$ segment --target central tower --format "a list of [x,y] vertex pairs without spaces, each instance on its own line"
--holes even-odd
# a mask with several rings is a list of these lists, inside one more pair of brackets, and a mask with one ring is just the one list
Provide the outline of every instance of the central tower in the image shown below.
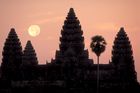
[[85,63],[83,62],[90,63],[88,62],[92,63],[92,60],[89,60],[88,50],[84,50],[85,45],[84,42],[83,31],[82,31],[80,23],[77,17],[76,16],[73,8],[70,8],[70,9],[65,21],[64,20],[64,24],[61,31],[60,43],[59,48],[61,49],[56,51],[56,55],[55,58],[57,62],[64,62],[66,58],[68,58],[70,56],[74,56],[77,60],[78,61],[82,63],[82,62]]

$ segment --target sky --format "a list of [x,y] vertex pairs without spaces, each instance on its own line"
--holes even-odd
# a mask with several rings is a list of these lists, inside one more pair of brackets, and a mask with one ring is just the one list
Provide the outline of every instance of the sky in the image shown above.
[[[119,31],[120,27],[124,27],[126,32],[128,35],[132,45],[135,64],[139,82],[140,82],[140,43],[139,38],[140,40],[139,34],[140,36],[140,0],[0,0],[0,59],[2,59],[2,53],[5,40],[11,28],[15,28],[22,45],[23,50],[26,44],[27,40],[31,40],[32,43],[36,51],[39,62],[39,64],[45,64],[47,60],[49,63],[50,61],[55,55],[55,51],[59,49],[59,38],[61,35],[60,33],[66,16],[70,8],[73,7],[80,22],[82,26],[82,30],[84,31],[85,43],[85,49],[88,49],[89,53],[89,57],[94,59],[95,64],[96,62],[96,55],[92,53],[90,48],[89,46],[91,41],[91,37],[97,35],[101,35],[106,39],[107,43],[106,51],[101,55],[100,59],[100,63],[104,64],[108,63],[111,58],[111,52],[113,44],[113,42],[118,31]],[[37,25],[39,26],[41,30],[40,34],[36,37],[31,37],[28,33],[28,29],[30,25]]]

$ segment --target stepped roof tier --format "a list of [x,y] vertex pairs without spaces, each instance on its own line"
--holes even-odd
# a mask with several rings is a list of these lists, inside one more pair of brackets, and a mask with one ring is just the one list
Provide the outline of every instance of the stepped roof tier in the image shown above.
[[14,80],[19,78],[18,75],[19,68],[22,62],[22,49],[20,41],[16,33],[14,28],[12,28],[9,33],[7,38],[5,42],[5,45],[4,46],[2,55],[3,55],[1,67],[2,71],[2,77],[4,77],[6,79],[14,79]]
[[[88,57],[89,56],[88,54],[88,50],[84,50],[85,46],[84,42],[83,31],[81,28],[80,22],[76,16],[76,15],[73,8],[70,8],[70,9],[67,16],[65,22],[64,20],[64,24],[63,27],[61,31],[60,44],[59,46],[60,48],[61,49],[56,51],[56,55],[55,59],[58,61],[64,61],[66,55],[67,55],[69,54],[64,52],[67,52],[68,50],[70,54],[71,53],[74,54],[75,56],[79,61],[80,62],[84,61],[82,62],[92,63],[92,59],[91,61]],[[70,52],[70,49],[71,50],[73,51]]]
[[126,74],[130,74],[125,76],[129,76],[130,77],[125,77],[125,78],[133,80],[136,80],[136,74],[134,64],[133,56],[132,45],[131,45],[128,37],[123,27],[122,27],[118,33],[115,39],[113,48],[112,53],[112,62],[115,66],[120,74],[125,72]]
[[37,65],[38,63],[38,62],[35,51],[31,43],[31,41],[27,41],[27,43],[24,51],[23,52],[23,60],[22,65]]

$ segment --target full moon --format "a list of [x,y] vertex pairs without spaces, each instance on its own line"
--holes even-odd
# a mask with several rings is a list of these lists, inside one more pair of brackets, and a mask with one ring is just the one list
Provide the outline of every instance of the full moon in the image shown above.
[[28,29],[28,31],[29,35],[35,37],[39,35],[40,33],[40,27],[37,25],[31,25]]

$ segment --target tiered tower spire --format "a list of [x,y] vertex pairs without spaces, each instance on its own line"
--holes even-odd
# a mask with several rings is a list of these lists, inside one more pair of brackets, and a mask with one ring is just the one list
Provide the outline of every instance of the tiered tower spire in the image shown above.
[[10,32],[7,39],[6,40],[3,50],[2,56],[3,54],[3,56],[1,68],[2,68],[2,76],[4,79],[15,80],[19,79],[19,73],[20,75],[19,70],[19,68],[22,62],[22,49],[20,41],[18,37],[14,28],[13,27],[10,31]]
[[27,41],[27,43],[25,47],[25,50],[23,52],[23,60],[21,68],[22,70],[22,78],[26,80],[32,80],[37,78],[37,74],[36,71],[37,73],[37,68],[36,68],[38,64],[38,62],[35,51],[31,43],[31,41]]
[[132,47],[130,43],[129,39],[123,27],[122,27],[118,33],[115,39],[112,53],[112,61],[116,68],[119,74],[122,74],[119,76],[123,76],[121,78],[124,80],[136,80],[136,74],[134,65],[133,54]]
[[38,63],[38,62],[35,51],[31,43],[31,41],[27,41],[27,43],[24,51],[23,52],[23,60],[22,65],[37,65]]
[[84,40],[84,37],[81,35],[83,35],[83,31],[81,30],[81,26],[79,21],[76,16],[74,11],[72,7],[69,11],[68,16],[67,16],[65,21],[64,24],[63,28],[61,32],[62,37],[60,37],[61,44],[60,45],[60,49],[63,53],[64,52],[70,47],[72,47],[75,52],[79,53],[83,52],[84,48],[84,42],[83,44]]
[[56,61],[58,58],[59,62],[60,60],[62,61],[65,57],[65,52],[70,49],[75,52],[76,57],[80,60],[87,61],[88,57],[88,50],[84,50],[85,45],[84,42],[84,37],[81,35],[83,35],[83,31],[82,31],[80,23],[77,17],[76,16],[73,8],[70,8],[70,9],[65,21],[64,20],[64,25],[62,31],[61,29],[61,34],[62,36],[60,38],[60,51],[56,51]]

